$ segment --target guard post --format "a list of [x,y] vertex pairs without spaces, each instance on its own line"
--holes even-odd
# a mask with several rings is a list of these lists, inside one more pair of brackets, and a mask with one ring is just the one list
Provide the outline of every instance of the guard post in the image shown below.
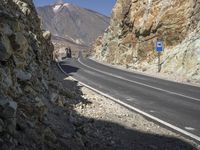
[[164,49],[163,41],[159,40],[157,40],[156,43],[156,49],[158,56],[158,72],[162,71],[161,70],[161,58],[160,60],[161,53]]

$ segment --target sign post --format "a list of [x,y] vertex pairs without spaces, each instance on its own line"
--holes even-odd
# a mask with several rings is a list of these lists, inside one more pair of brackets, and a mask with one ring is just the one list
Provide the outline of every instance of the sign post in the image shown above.
[[158,40],[156,43],[156,50],[158,54],[158,72],[162,71],[161,70],[161,60],[160,59],[161,53],[164,49],[163,42]]

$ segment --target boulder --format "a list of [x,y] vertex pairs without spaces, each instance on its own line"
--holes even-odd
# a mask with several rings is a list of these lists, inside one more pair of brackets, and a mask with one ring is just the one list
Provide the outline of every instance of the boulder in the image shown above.
[[28,15],[32,12],[31,11],[28,7],[28,4],[22,1],[18,0],[14,0],[19,7],[23,13],[24,15]]
[[32,76],[31,73],[29,73],[19,69],[15,69],[14,71],[16,75],[17,78],[22,81],[29,81],[30,80]]
[[51,93],[50,96],[50,102],[54,104],[58,99],[59,97],[60,96],[56,93]]
[[16,32],[16,33],[9,37],[9,38],[11,42],[12,47],[15,53],[19,56],[20,56],[23,61],[22,57],[23,58],[27,57],[26,56],[25,54],[26,54],[29,47],[29,46],[28,42],[23,33],[19,32]]
[[1,117],[8,118],[15,118],[16,116],[17,107],[17,103],[13,101],[1,100],[0,104],[0,108],[1,106],[3,108],[2,115],[0,115]]
[[13,49],[12,49],[10,41],[8,37],[4,35],[0,35],[0,61],[4,61],[8,60],[11,56],[13,52]]
[[0,80],[1,86],[2,88],[7,89],[13,86],[12,76],[11,75],[11,71],[7,68],[0,68],[1,75],[0,76]]
[[24,69],[27,65],[27,62],[23,59],[25,58],[23,58],[13,55],[13,60],[16,66],[16,68]]
[[4,23],[6,24],[0,24],[0,32],[6,34],[4,35],[10,36],[14,33],[13,32],[8,24]]
[[46,114],[48,110],[46,106],[43,102],[41,98],[40,97],[36,97],[35,100],[36,103],[35,104],[37,115],[39,118],[38,118],[41,122],[44,118],[45,113]]
[[14,134],[15,133],[16,125],[16,117],[17,107],[17,103],[13,101],[12,102],[9,98],[3,97],[1,97],[0,100],[0,116],[4,121],[6,126],[6,130],[11,134]]
[[30,9],[26,7],[22,7],[22,11],[25,15],[29,15],[31,13]]
[[28,46],[28,41],[27,40],[23,34],[24,33],[19,32],[15,34],[15,41],[18,46],[19,44],[19,49],[17,49],[23,52],[22,54],[23,54],[27,51],[29,44]]

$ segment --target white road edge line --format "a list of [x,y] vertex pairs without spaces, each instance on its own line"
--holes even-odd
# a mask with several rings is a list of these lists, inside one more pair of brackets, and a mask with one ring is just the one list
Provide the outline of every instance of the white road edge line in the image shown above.
[[164,92],[175,95],[180,96],[185,98],[190,99],[197,101],[199,101],[200,103],[200,99],[192,97],[177,93],[170,91],[169,91],[159,88],[149,85],[135,81],[124,78],[120,76],[114,75],[110,73],[105,72],[91,67],[87,65],[82,62],[81,62],[80,58],[78,58],[78,62],[84,66],[91,69],[104,74],[117,78],[133,83],[137,84],[150,88]]
[[[180,128],[173,125],[160,119],[149,114],[132,106],[121,101],[120,100],[113,97],[98,90],[80,81],[79,81],[71,76],[71,78],[79,82],[79,84],[88,88],[95,92],[112,100],[115,102],[120,104],[138,113],[155,121],[166,126],[187,136],[200,142],[200,137],[193,134]],[[58,66],[62,72],[66,75],[68,75],[62,68],[59,63],[58,64],[57,62]]]

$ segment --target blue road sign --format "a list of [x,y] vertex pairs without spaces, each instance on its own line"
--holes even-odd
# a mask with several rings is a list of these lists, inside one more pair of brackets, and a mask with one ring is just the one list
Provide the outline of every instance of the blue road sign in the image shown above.
[[156,51],[158,52],[162,52],[164,49],[163,42],[161,41],[157,41],[156,44]]

